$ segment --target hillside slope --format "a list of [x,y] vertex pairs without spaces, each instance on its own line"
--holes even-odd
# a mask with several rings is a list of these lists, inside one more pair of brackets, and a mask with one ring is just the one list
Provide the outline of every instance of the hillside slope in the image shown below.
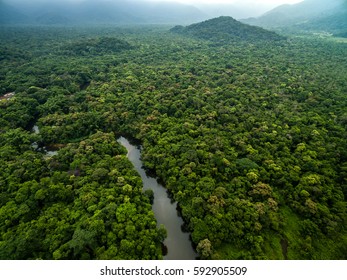
[[146,2],[138,0],[132,1],[125,1],[86,0],[78,3],[62,1],[63,2],[33,3],[24,3],[20,5],[16,5],[10,2],[7,4],[0,2],[0,24],[11,24],[24,23],[46,25],[60,25],[111,24],[175,24],[179,23],[184,24],[188,24],[205,19],[207,16],[196,7],[179,3],[155,2]]
[[0,24],[9,23],[21,23],[27,21],[27,16],[26,16],[17,9],[7,4],[2,1],[0,1]]
[[247,19],[241,21],[250,24],[252,24],[266,28],[289,28],[294,30],[313,31],[322,31],[336,33],[342,32],[347,29],[347,1],[343,0],[333,0],[329,1],[321,0],[308,0],[292,5],[282,5],[266,13],[260,17]]
[[216,18],[212,19],[202,22],[190,25],[186,27],[180,26],[176,26],[170,30],[173,32],[179,34],[191,36],[197,38],[218,42],[243,41],[265,41],[263,40],[274,41],[282,40],[285,38],[273,32],[266,30],[262,28],[241,23],[231,17],[223,16]]

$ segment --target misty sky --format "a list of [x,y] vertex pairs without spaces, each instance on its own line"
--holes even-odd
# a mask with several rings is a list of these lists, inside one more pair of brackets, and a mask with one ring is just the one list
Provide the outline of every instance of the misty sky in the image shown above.
[[[65,4],[67,8],[75,9],[75,5],[66,5],[69,3],[78,3],[91,1],[95,3],[102,2],[113,2],[115,3],[134,2],[134,4],[141,2],[174,2],[183,4],[192,5],[199,9],[200,12],[211,17],[217,17],[222,15],[229,16],[239,19],[253,17],[258,17],[274,8],[283,4],[296,4],[305,0],[0,0],[0,2],[4,2],[24,11],[24,13],[34,13],[39,9],[43,9],[49,7],[54,7],[56,3],[58,8],[63,8]],[[53,6],[49,5],[53,3]],[[332,0],[325,0],[330,1]]]
[[[262,4],[267,5],[273,5],[275,6],[283,4],[292,4],[304,1],[302,0],[132,0],[135,1],[146,1],[169,2],[178,2],[188,4],[214,4],[218,3],[229,4],[233,4],[235,3],[245,5],[246,3],[250,3],[260,5]],[[29,0],[31,1],[25,0],[4,0],[4,2],[11,3],[38,3],[36,2],[42,3],[63,2],[82,2],[87,0]],[[114,1],[119,2],[123,0],[100,0],[103,1]]]
[[[203,3],[212,4],[220,3],[227,4],[231,4],[235,3],[240,4],[250,3],[275,5],[288,4],[292,4],[304,1],[302,0],[176,0],[175,2],[185,3],[190,4],[199,4]],[[154,1],[165,1],[174,2],[173,0],[151,0]]]
[[[84,1],[89,1],[102,2],[106,1],[113,2],[154,2],[176,2],[195,6],[200,9],[205,13],[209,13],[210,10],[212,14],[217,7],[218,9],[218,4],[230,4],[236,8],[242,9],[243,13],[238,12],[232,15],[237,18],[242,18],[259,16],[264,13],[274,8],[283,4],[292,4],[299,3],[305,0],[2,0],[6,3],[28,8],[37,4],[57,3],[64,6],[64,3],[80,3]],[[218,13],[214,12],[214,16],[220,15],[224,8],[225,7],[220,7]],[[226,13],[232,14],[230,10],[225,10]],[[213,7],[208,4],[213,4]]]

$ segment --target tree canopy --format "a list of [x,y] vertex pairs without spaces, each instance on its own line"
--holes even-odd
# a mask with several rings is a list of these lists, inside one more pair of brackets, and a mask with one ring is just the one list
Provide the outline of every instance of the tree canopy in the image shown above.
[[[308,37],[289,37],[280,43],[270,40],[232,40],[225,44],[214,44],[204,39],[174,34],[166,28],[147,27],[119,28],[66,28],[2,27],[0,34],[1,45],[0,92],[0,259],[162,259],[161,242],[165,235],[157,225],[151,206],[151,194],[143,192],[140,178],[126,156],[126,151],[114,140],[121,134],[141,141],[143,165],[162,181],[178,205],[195,247],[202,259],[346,259],[347,245],[346,213],[347,177],[347,98],[347,56],[345,44],[337,41]],[[43,146],[58,149],[57,154],[51,157],[42,150]],[[32,131],[33,124],[39,125],[40,133]],[[87,43],[95,49],[87,51]],[[87,33],[89,39],[81,39]]]
[[285,39],[285,37],[277,34],[277,33],[263,29],[263,28],[242,23],[228,16],[221,16],[221,17],[210,19],[203,22],[192,24],[186,27],[180,26],[176,26],[170,30],[171,32],[203,39],[221,43],[226,43],[232,41],[248,41],[252,42],[265,41],[280,41]]

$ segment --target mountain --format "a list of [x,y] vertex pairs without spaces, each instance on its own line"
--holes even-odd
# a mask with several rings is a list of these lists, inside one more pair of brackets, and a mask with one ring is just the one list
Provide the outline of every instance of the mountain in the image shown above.
[[198,3],[194,5],[204,13],[210,18],[213,18],[221,16],[230,16],[236,19],[241,19],[251,17],[260,16],[265,12],[269,10],[268,6],[263,5],[260,3],[256,3],[253,5],[245,5],[247,4],[241,5],[240,3],[236,4],[222,3],[216,3],[212,2],[207,4],[203,2],[204,3]]
[[139,2],[134,6],[133,2],[129,2],[128,6],[138,18],[141,18],[144,23],[155,23],[176,24],[177,22],[185,24],[199,21],[207,17],[204,13],[194,6],[188,5],[172,2]]
[[[81,2],[67,1],[55,1],[42,3],[34,2],[26,2],[16,5],[3,4],[4,8],[0,5],[1,24],[23,23],[38,24],[67,24],[71,25],[88,24],[174,24],[180,23],[187,24],[200,21],[208,17],[196,7],[179,3],[169,2],[155,2],[136,0],[123,0],[119,1],[97,0],[86,0]],[[14,11],[17,11],[18,15],[14,16]]]
[[315,19],[312,19],[305,23],[301,24],[300,24],[296,27],[299,28],[303,30],[312,31],[323,31],[335,34],[346,33],[347,29],[347,9],[345,10],[337,11],[335,14],[328,16],[319,17]]
[[180,26],[176,26],[170,30],[175,33],[194,37],[211,41],[221,43],[226,43],[232,41],[277,41],[285,39],[285,38],[275,33],[276,32],[269,31],[259,27],[247,25],[236,20],[231,17],[226,16],[222,16],[217,18],[212,19],[202,22],[190,25],[186,27]]
[[290,28],[294,30],[316,31],[339,32],[347,29],[347,0],[306,0],[297,4],[289,5],[282,5],[272,10],[257,18],[253,18],[242,20],[242,22],[259,26],[266,28]]
[[26,16],[17,9],[14,7],[5,3],[2,1],[0,1],[0,24],[9,23],[13,24],[14,23],[22,23],[28,21],[27,16]]
[[73,16],[71,16],[76,24],[85,24],[110,23],[121,24],[119,23],[128,24],[134,23],[142,21],[136,17],[135,13],[130,10],[126,2],[112,2],[91,0],[87,0],[77,5],[72,10]]
[[343,33],[339,33],[335,34],[335,37],[340,37],[347,38],[347,32],[341,32]]

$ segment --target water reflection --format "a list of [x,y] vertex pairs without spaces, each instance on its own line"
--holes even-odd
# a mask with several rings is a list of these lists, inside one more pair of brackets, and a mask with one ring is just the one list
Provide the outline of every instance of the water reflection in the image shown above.
[[141,177],[143,184],[143,190],[151,189],[154,193],[154,201],[152,207],[158,224],[163,224],[167,230],[167,237],[164,242],[164,244],[167,248],[167,253],[163,258],[167,260],[190,260],[195,259],[197,255],[193,248],[189,238],[189,233],[182,232],[181,228],[183,224],[182,218],[178,216],[177,209],[176,211],[177,203],[173,203],[169,197],[165,188],[157,182],[156,178],[148,177],[142,167],[142,163],[140,159],[141,154],[140,149],[133,145],[124,137],[119,137],[118,142],[126,148],[128,152],[127,157],[133,164],[136,170]]

